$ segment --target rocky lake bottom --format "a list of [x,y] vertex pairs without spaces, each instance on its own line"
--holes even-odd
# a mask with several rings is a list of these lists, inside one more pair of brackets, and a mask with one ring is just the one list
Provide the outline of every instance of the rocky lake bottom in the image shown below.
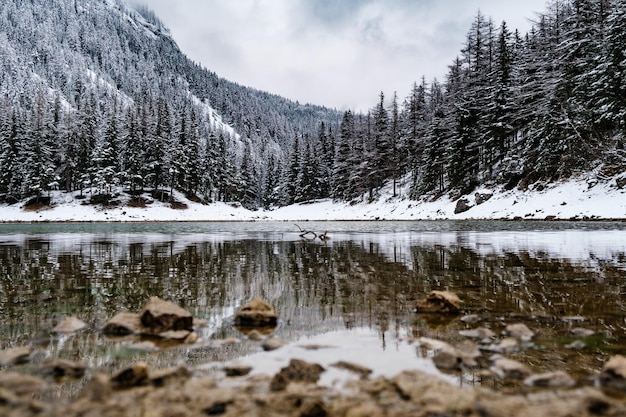
[[[315,416],[406,415],[426,416],[625,415],[626,372],[623,295],[626,260],[622,226],[561,225],[540,231],[541,225],[503,230],[448,230],[438,223],[438,230],[407,230],[406,224],[326,225],[331,241],[308,240],[281,224],[254,231],[228,230],[189,231],[151,230],[86,230],[36,231],[3,233],[0,245],[0,414],[9,416],[96,415],[285,415]],[[257,296],[276,312],[276,320],[252,326],[237,319],[242,308]],[[145,318],[143,314],[155,296],[164,303],[159,310],[184,316],[161,328],[156,313]]]

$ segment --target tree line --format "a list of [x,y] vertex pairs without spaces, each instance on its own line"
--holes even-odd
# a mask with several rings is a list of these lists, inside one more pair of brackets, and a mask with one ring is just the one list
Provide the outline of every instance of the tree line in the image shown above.
[[178,190],[201,201],[238,201],[248,208],[273,207],[327,197],[340,201],[376,197],[382,186],[389,185],[395,194],[417,199],[468,193],[480,186],[526,187],[538,181],[551,181],[594,170],[600,177],[624,171],[624,131],[626,124],[626,4],[616,0],[552,0],[537,18],[530,32],[524,35],[477,13],[462,49],[449,67],[445,81],[417,81],[406,98],[380,96],[369,112],[337,111],[318,106],[305,105],[227,81],[186,58],[156,16],[146,8],[130,9],[120,2],[93,0],[10,0],[0,4],[0,199],[8,203],[58,190],[111,194],[122,187],[132,193],[149,189]]
[[337,141],[337,150],[333,168],[332,198],[343,200],[369,194],[392,180],[395,191],[398,180],[409,178],[408,194],[412,199],[431,198],[449,192],[454,196],[469,193],[477,187],[499,185],[524,188],[538,181],[554,181],[601,168],[596,174],[608,176],[625,171],[626,87],[626,4],[620,1],[602,0],[554,0],[548,4],[547,11],[538,15],[531,31],[523,36],[517,31],[511,31],[505,21],[497,26],[480,12],[476,15],[460,54],[450,66],[444,84],[437,81],[415,83],[409,96],[400,104],[395,94],[387,105],[382,92],[378,102],[366,115],[344,112]]

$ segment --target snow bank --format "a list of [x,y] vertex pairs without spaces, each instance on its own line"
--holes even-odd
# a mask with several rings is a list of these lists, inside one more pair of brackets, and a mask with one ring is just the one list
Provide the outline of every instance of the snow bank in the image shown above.
[[249,221],[266,220],[270,221],[337,220],[399,220],[530,219],[626,219],[626,190],[619,189],[613,181],[600,182],[592,186],[582,179],[547,186],[543,189],[526,191],[497,189],[493,190],[478,190],[482,194],[492,194],[491,198],[477,205],[475,193],[464,197],[473,205],[468,211],[455,214],[456,202],[445,196],[433,202],[418,202],[410,200],[404,196],[392,197],[389,189],[380,190],[380,197],[371,203],[365,202],[340,203],[327,200],[296,204],[269,211],[250,211],[236,204],[216,203],[205,205],[189,201],[179,193],[175,193],[175,199],[187,205],[186,209],[171,208],[169,203],[155,201],[143,208],[128,207],[123,200],[118,206],[108,208],[84,204],[85,199],[76,199],[76,193],[53,192],[51,196],[53,203],[52,207],[34,211],[24,210],[24,203],[9,205],[0,205],[0,222],[79,221]]

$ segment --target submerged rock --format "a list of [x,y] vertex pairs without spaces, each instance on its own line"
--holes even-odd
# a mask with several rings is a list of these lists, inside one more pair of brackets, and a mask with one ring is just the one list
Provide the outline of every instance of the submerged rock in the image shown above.
[[223,367],[224,373],[225,371],[226,376],[231,377],[244,376],[250,373],[253,368],[251,366],[242,364],[228,364]]
[[182,341],[186,341],[187,339],[192,333],[190,330],[169,330],[164,332],[158,333],[158,336],[162,338]]
[[583,337],[588,337],[594,335],[595,333],[593,330],[579,327],[574,328],[570,329],[570,333],[576,336]]
[[87,328],[87,323],[74,316],[65,316],[52,330],[53,333],[73,333]]
[[459,314],[460,308],[462,302],[456,294],[446,291],[432,290],[427,297],[416,305],[415,310],[418,313],[430,313],[453,314]]
[[480,316],[476,314],[469,314],[469,315],[462,316],[460,320],[465,323],[477,323],[483,320],[484,319]]
[[454,347],[445,342],[434,339],[421,337],[419,340],[420,345],[425,348],[434,351],[433,361],[438,368],[450,370],[458,369],[464,367],[473,367],[477,365],[476,359],[482,355],[474,343],[470,341],[462,342],[458,347]]
[[524,384],[531,386],[548,387],[569,387],[575,385],[575,380],[567,373],[563,371],[556,371],[539,374],[535,374],[528,377],[524,380]]
[[586,348],[587,347],[586,343],[580,340],[576,340],[568,344],[564,345],[565,348],[575,350],[581,350]]
[[278,316],[275,310],[271,305],[259,298],[254,298],[240,309],[235,316],[235,326],[253,326],[257,327],[272,326],[277,326]]
[[459,331],[459,335],[470,338],[477,339],[481,341],[489,341],[495,337],[495,333],[489,328],[479,327],[481,328],[477,328],[469,330],[463,330]]
[[277,337],[272,337],[268,339],[262,344],[262,348],[266,351],[270,351],[278,349],[284,346],[289,343],[285,340],[281,339]]
[[529,341],[533,339],[536,334],[531,330],[523,323],[516,323],[507,325],[505,330],[505,334],[509,335],[509,336],[517,338],[523,341]]
[[500,353],[514,353],[520,351],[520,345],[518,339],[513,337],[508,337],[501,340],[484,347],[482,349],[493,352]]
[[456,349],[449,345],[447,345],[442,348],[436,351],[433,357],[433,361],[436,366],[441,369],[453,370],[461,368],[463,364],[463,358],[460,352]]
[[355,373],[359,375],[363,378],[365,378],[373,372],[372,369],[363,366],[355,363],[344,361],[339,361],[329,365],[331,366],[349,371]]
[[516,379],[523,379],[527,377],[531,374],[530,368],[520,362],[515,360],[502,357],[499,357],[494,360],[491,368],[489,369],[497,375],[503,378]]

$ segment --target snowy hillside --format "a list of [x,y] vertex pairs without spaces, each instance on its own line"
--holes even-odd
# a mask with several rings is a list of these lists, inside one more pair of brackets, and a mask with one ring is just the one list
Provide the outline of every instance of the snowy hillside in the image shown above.
[[[120,198],[117,205],[109,207],[85,204],[86,199],[76,199],[77,193],[52,192],[52,206],[32,209],[24,207],[25,201],[17,204],[0,206],[0,222],[82,221],[119,221],[123,222],[144,221],[295,221],[365,220],[508,219],[542,220],[546,219],[579,220],[626,219],[626,188],[619,188],[613,179],[590,186],[585,178],[550,185],[542,190],[481,190],[480,194],[493,194],[488,200],[463,212],[455,214],[458,202],[446,197],[430,202],[418,202],[402,197],[392,197],[391,185],[381,191],[381,198],[370,203],[365,202],[347,203],[324,200],[295,204],[269,211],[263,210],[252,211],[244,208],[239,204],[218,202],[206,205],[190,201],[176,191],[173,196],[177,202],[172,209],[172,204],[151,199],[142,207],[132,207],[128,199]],[[465,197],[475,204],[475,193]]]

